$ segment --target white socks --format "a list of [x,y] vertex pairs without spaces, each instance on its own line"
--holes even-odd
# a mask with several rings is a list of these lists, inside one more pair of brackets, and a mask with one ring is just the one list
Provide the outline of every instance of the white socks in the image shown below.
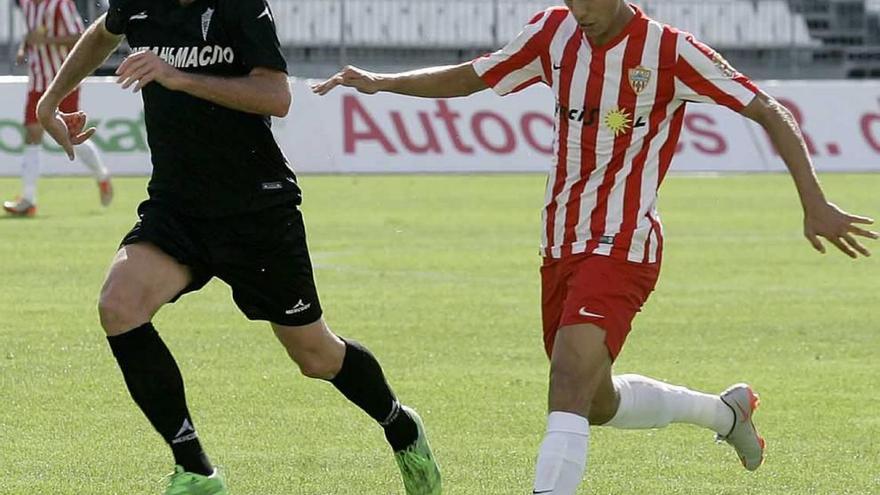
[[574,495],[585,473],[588,454],[590,425],[586,418],[568,412],[551,412],[548,417],[547,430],[538,455],[533,493],[551,495]]
[[[40,157],[42,144],[32,145],[29,144],[25,147],[22,165],[22,198],[34,204],[36,203],[37,195],[37,184],[40,174]],[[96,180],[104,180],[109,177],[109,173],[102,161],[99,153],[94,143],[88,141],[74,147],[77,155],[84,164],[91,170]]]
[[690,390],[686,388],[667,384],[644,376],[628,374],[613,377],[614,385],[620,396],[620,406],[615,416],[605,425],[623,429],[639,429],[664,427],[671,423],[687,423],[705,427],[723,435],[728,434],[734,422],[733,411],[716,395],[710,395]]
[[36,194],[37,184],[40,174],[40,157],[41,145],[32,145],[28,144],[25,147],[22,165],[22,198],[33,204],[36,204]]
[[101,159],[100,155],[94,143],[90,141],[75,146],[75,152],[81,162],[87,166],[92,172],[97,181],[108,179],[109,174]]
[[[620,396],[620,403],[617,414],[605,425],[623,429],[640,429],[665,427],[671,423],[688,423],[708,428],[724,436],[730,431],[734,421],[733,411],[716,395],[711,395],[664,383],[644,376],[628,374],[613,377],[614,385]],[[574,495],[584,476],[588,457],[590,430],[589,421],[585,418],[568,412],[551,412],[548,417],[547,432],[541,445],[537,461],[533,494],[547,495]]]

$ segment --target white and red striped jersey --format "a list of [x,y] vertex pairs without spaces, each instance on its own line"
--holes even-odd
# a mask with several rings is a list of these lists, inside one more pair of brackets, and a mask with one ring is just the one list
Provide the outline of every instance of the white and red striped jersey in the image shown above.
[[[22,0],[21,5],[28,31],[45,30],[48,37],[61,37],[83,33],[84,28],[83,21],[77,10],[73,0]],[[64,45],[45,45],[27,46],[29,78],[29,92],[44,92],[58,71],[69,53],[69,47]]]
[[658,189],[670,165],[681,132],[686,102],[716,103],[740,112],[759,92],[751,81],[731,67],[722,57],[691,35],[648,18],[634,5],[636,14],[621,33],[603,46],[593,46],[567,7],[553,7],[537,15],[512,42],[498,51],[475,60],[473,66],[479,76],[502,96],[540,82],[550,86],[556,97],[554,163],[549,175],[543,213],[542,254],[556,258],[583,253],[605,255],[634,262],[655,263],[661,256],[663,234],[656,208]]

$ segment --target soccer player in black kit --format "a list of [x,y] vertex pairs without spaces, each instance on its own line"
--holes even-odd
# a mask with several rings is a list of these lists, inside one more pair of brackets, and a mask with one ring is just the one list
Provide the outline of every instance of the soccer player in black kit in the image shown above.
[[408,495],[433,495],[441,493],[440,475],[418,414],[398,402],[374,356],[359,343],[337,337],[325,324],[314,281],[300,209],[301,190],[270,130],[270,116],[286,116],[291,101],[286,63],[280,50],[272,13],[265,0],[110,0],[110,10],[88,29],[39,103],[37,112],[41,123],[73,160],[73,146],[87,140],[95,130],[84,130],[85,114],[62,114],[57,110],[61,100],[106,59],[125,35],[134,52],[116,70],[122,89],[142,90],[153,169],[146,200],[138,208],[139,221],[124,238],[101,291],[99,306],[100,320],[132,398],[172,449],[176,465],[166,495],[227,495],[225,483],[204,452],[186,404],[183,381],[175,361],[151,322],[158,309],[186,293],[201,289],[214,275],[231,286],[235,303],[249,319],[268,321],[282,344],[305,376],[326,380],[381,425],[394,452]]

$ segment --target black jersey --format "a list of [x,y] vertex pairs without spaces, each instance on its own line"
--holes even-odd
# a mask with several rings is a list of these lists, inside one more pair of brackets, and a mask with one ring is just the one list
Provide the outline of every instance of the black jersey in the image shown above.
[[[142,89],[146,126],[154,170],[147,190],[151,198],[195,217],[216,217],[261,209],[281,203],[300,200],[300,192],[294,175],[273,136],[270,117],[233,110],[182,92],[172,91],[155,82]],[[260,67],[286,72],[287,68],[275,30],[273,14],[265,0],[197,0],[183,7],[178,0],[111,0],[105,27],[112,33],[125,35],[132,50],[151,50],[171,65],[183,71],[223,77],[245,76],[254,68]]]

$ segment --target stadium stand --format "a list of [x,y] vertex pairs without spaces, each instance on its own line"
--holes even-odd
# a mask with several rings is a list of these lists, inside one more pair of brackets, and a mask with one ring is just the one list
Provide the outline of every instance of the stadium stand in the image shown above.
[[700,4],[659,1],[654,0],[644,4],[647,13],[657,19],[672,25],[681,26],[707,42],[718,47],[771,47],[814,46],[821,43],[817,40],[811,37],[805,20],[802,14],[792,12],[784,0],[771,0],[760,2],[711,0]]
[[332,0],[322,1],[278,2],[274,4],[275,19],[279,26],[279,35],[282,39],[282,43],[304,46],[321,46],[340,42],[341,36],[341,24],[342,7],[340,1]]
[[[347,41],[355,45],[381,47],[491,47],[516,35],[526,20],[553,3],[544,1],[500,1],[496,7],[492,2],[468,0],[348,0],[302,0],[295,2],[277,2],[275,8],[283,42],[305,46],[340,43],[343,29]],[[641,3],[646,12],[660,20],[690,30],[699,37],[714,45],[766,47],[819,45],[819,41],[811,37],[804,16],[791,11],[785,0],[767,0],[756,2],[749,0],[710,0],[706,2],[651,0]],[[339,22],[344,2],[345,22]]]
[[[543,0],[271,0],[282,43],[297,73],[308,76],[324,76],[343,62],[359,63],[385,70],[434,63],[455,63],[484,53],[512,38],[534,13],[559,2]],[[699,38],[725,52],[728,59],[744,71],[757,78],[805,78],[880,77],[880,0],[643,0],[638,2],[652,17],[692,32]],[[20,18],[10,15],[13,0],[0,0],[0,60],[10,57],[22,32]],[[82,0],[81,10],[95,11],[95,3]]]

